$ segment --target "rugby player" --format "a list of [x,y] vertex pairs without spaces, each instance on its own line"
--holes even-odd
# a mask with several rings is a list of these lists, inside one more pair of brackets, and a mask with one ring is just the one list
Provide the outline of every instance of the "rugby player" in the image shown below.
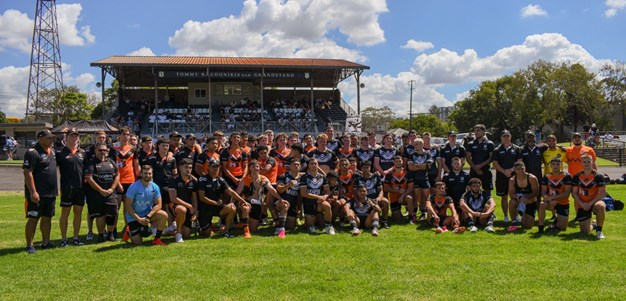
[[367,198],[367,188],[364,186],[358,186],[356,189],[356,195],[347,206],[349,206],[347,217],[353,229],[352,231],[352,235],[357,236],[361,233],[359,227],[371,228],[371,232],[372,236],[378,237],[379,215],[383,211],[377,203],[376,199]]
[[[582,233],[588,233],[595,229],[597,239],[604,239],[605,235],[602,232],[606,214],[606,205],[603,200],[606,195],[606,185],[604,177],[593,169],[594,163],[592,154],[584,154],[580,157],[583,170],[574,176],[572,182],[572,195],[575,201],[578,206],[576,219],[579,223],[579,227]],[[596,215],[597,222],[591,221],[592,213]]]
[[470,189],[465,193],[464,193],[460,203],[463,219],[467,222],[470,232],[473,233],[479,231],[476,225],[485,226],[484,230],[490,233],[495,233],[493,226],[493,222],[495,218],[494,214],[496,206],[495,202],[488,191],[482,191],[482,184],[480,179],[472,178],[469,182]]
[[535,216],[537,209],[537,197],[540,193],[539,182],[536,177],[525,170],[525,164],[522,162],[516,162],[514,165],[514,174],[509,180],[509,195],[510,199],[509,206],[509,212],[511,220],[511,226],[506,229],[510,232],[512,232],[518,229],[518,214],[522,216],[521,221],[521,226],[526,229],[531,229],[534,223]]
[[152,181],[152,168],[149,164],[141,167],[141,179],[130,185],[126,193],[124,202],[126,219],[128,222],[128,226],[130,233],[130,239],[133,244],[137,245],[143,243],[143,238],[150,236],[151,233],[150,226],[156,227],[156,232],[152,244],[164,246],[167,245],[160,239],[167,222],[167,213],[162,209],[160,188]]

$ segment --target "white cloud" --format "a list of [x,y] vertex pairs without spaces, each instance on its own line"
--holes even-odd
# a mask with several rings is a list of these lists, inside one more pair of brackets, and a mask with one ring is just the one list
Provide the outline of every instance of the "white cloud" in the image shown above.
[[129,56],[155,56],[155,54],[150,48],[146,47],[143,47],[139,49],[128,53],[126,54]]
[[434,47],[433,43],[424,41],[417,41],[413,39],[411,39],[406,42],[406,44],[402,46],[402,48],[411,49],[413,49],[417,51],[422,52],[426,50],[434,48]]
[[[0,16],[0,28],[3,28],[0,32],[0,51],[10,48],[18,49],[26,53],[30,53],[33,31],[34,21],[28,17],[28,15],[17,10],[9,9]],[[57,19],[60,44],[72,46],[83,46],[95,43],[95,37],[91,32],[91,27],[86,25],[79,28],[77,24],[80,20],[80,14],[83,7],[79,4],[59,4],[57,7]]]
[[18,117],[23,117],[26,110],[28,83],[28,76],[30,68],[28,66],[24,67],[19,67],[9,66],[7,67],[0,68],[0,108],[7,116]]
[[378,15],[387,11],[385,0],[350,0],[342,1],[320,0],[287,1],[275,0],[262,0],[258,3],[253,0],[246,0],[239,16],[231,16],[204,22],[189,20],[169,38],[169,45],[176,49],[176,55],[248,56],[279,57],[330,57],[361,61],[366,60],[358,51],[341,46],[334,40],[338,37],[331,37],[331,32],[336,30],[345,35],[348,42],[360,46],[369,46],[384,42],[384,32],[378,22]]
[[609,18],[613,17],[614,16],[620,11],[626,8],[626,0],[605,0],[605,4],[608,8],[605,12],[605,16]]
[[74,79],[74,81],[77,87],[82,91],[86,91],[87,89],[93,87],[90,85],[95,84],[96,80],[94,75],[90,73],[83,73]]
[[521,16],[524,18],[536,16],[546,16],[548,15],[547,11],[546,11],[539,6],[541,5],[535,5],[529,4],[529,5],[521,9]]

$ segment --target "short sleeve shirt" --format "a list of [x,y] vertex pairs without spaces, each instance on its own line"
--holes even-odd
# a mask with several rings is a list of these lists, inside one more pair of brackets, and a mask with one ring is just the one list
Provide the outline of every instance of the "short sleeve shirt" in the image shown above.
[[[126,194],[126,198],[132,199],[131,206],[139,217],[146,217],[149,212],[151,211],[155,204],[157,198],[161,197],[160,188],[152,181],[145,187],[140,179],[132,184],[131,184]],[[134,217],[126,211],[125,215],[128,222],[136,221]]]
[[[51,198],[56,198],[58,194],[57,175],[57,168],[55,152],[51,149],[49,151],[45,151],[38,142],[34,148],[29,149],[25,154],[24,160],[22,166],[23,169],[32,171],[34,180],[35,188],[40,197]],[[30,200],[30,192],[25,185],[25,190],[26,198]]]

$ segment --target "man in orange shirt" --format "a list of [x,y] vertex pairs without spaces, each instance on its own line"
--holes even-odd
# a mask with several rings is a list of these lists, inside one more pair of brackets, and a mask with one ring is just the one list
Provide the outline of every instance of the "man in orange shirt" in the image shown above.
[[236,189],[238,187],[240,180],[248,174],[248,158],[246,154],[239,145],[240,135],[237,131],[231,134],[229,141],[229,148],[223,149],[220,153],[220,159],[222,167],[222,171],[223,177],[232,189]]
[[[576,203],[578,206],[576,219],[579,223],[579,226],[582,233],[588,233],[595,229],[597,239],[604,239],[605,237],[602,231],[606,213],[606,205],[603,200],[606,195],[605,180],[603,176],[599,174],[592,168],[593,164],[592,156],[589,154],[582,154],[581,159],[583,170],[574,176],[572,182],[572,194]],[[597,223],[591,222],[592,213],[596,215]]]
[[566,149],[566,157],[568,165],[568,173],[573,176],[583,170],[581,159],[583,154],[589,154],[592,159],[592,166],[593,170],[597,170],[596,162],[596,155],[594,150],[590,147],[582,145],[582,135],[577,132],[573,134],[572,142],[575,144],[567,148]]
[[[119,176],[118,195],[118,207],[123,207],[124,198],[131,184],[133,184],[140,171],[138,160],[137,149],[129,144],[129,140],[131,132],[129,127],[124,127],[120,130],[119,141],[119,146],[111,150],[114,152],[116,162],[118,167]],[[117,239],[117,229],[114,227],[113,236]],[[114,224],[117,225],[117,218]],[[126,214],[124,214],[124,218],[126,218]],[[125,235],[124,238],[128,238]]]

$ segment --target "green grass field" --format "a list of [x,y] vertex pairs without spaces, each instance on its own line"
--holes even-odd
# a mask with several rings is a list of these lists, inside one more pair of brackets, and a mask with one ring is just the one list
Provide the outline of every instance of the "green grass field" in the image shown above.
[[[92,243],[85,246],[40,251],[35,256],[24,253],[24,239],[23,196],[13,193],[1,193],[0,198],[0,265],[4,272],[0,273],[0,300],[34,299],[67,300],[89,299],[108,300],[190,300],[369,300],[373,299],[400,300],[624,300],[626,296],[626,212],[618,211],[609,212],[604,231],[608,238],[598,242],[593,235],[580,235],[577,225],[556,236],[538,236],[536,228],[526,232],[507,233],[502,223],[496,223],[497,233],[436,234],[424,225],[418,229],[408,224],[394,225],[374,238],[366,232],[359,237],[350,236],[347,228],[335,235],[311,235],[301,232],[289,233],[284,241],[273,236],[272,229],[265,229],[250,239],[201,238],[188,240],[181,244],[173,244],[173,238],[167,238],[168,247],[157,247],[147,244],[135,248],[122,242],[96,244]],[[607,190],[617,198],[626,201],[626,186],[611,185]],[[59,245],[58,211],[53,223],[52,237]],[[39,248],[39,232],[35,239]]]

